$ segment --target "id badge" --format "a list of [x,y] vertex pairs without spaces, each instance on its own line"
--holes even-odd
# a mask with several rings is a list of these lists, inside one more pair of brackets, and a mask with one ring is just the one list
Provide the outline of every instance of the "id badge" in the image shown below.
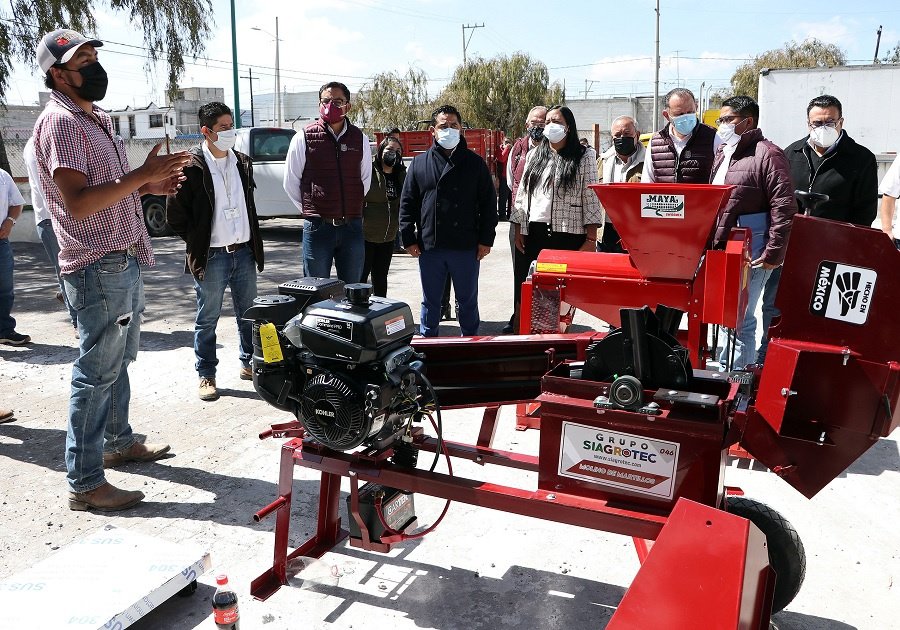
[[230,220],[235,220],[238,216],[238,209],[236,208],[227,208],[225,211],[225,217]]

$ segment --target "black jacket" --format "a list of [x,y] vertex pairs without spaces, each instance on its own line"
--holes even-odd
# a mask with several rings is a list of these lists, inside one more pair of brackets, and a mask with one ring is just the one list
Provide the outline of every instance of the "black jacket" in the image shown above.
[[488,167],[480,156],[467,148],[463,137],[448,158],[436,143],[425,153],[415,157],[410,164],[402,190],[400,206],[400,230],[403,247],[417,244],[423,250],[439,249],[474,250],[480,245],[493,246],[496,226],[498,222],[496,194]]
[[[204,276],[210,244],[214,202],[214,187],[211,174],[200,145],[190,149],[191,161],[184,169],[185,180],[176,194],[167,196],[166,220],[174,232],[186,242],[186,256],[185,271],[202,281]],[[234,150],[245,196],[251,234],[250,243],[259,272],[263,270],[264,260],[262,240],[252,190],[255,186],[250,157]]]
[[814,172],[807,136],[788,146],[785,150],[790,166],[792,179],[797,189],[827,194],[831,200],[820,205],[812,216],[847,222],[869,227],[876,218],[878,194],[877,166],[875,156],[871,151],[856,142],[843,130],[837,147],[825,157],[818,169]]

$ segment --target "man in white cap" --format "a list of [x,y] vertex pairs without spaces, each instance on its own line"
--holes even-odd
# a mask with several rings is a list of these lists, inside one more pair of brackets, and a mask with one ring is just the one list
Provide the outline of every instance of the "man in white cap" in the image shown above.
[[131,170],[122,139],[116,135],[109,115],[93,103],[105,97],[108,83],[106,72],[98,61],[97,49],[103,43],[64,28],[46,34],[37,46],[36,59],[52,96],[33,129],[40,182],[60,246],[59,263],[67,299],[76,311],[81,351],[73,366],[66,453],[69,509],[111,511],[131,508],[144,498],[143,492],[118,489],[105,481],[104,470],[131,461],[154,461],[169,451],[169,446],[137,443],[128,420],[130,394],[127,366],[136,358],[144,303],[143,284],[139,264],[152,265],[154,260],[139,201],[142,193],[166,194],[176,190],[182,178],[181,169],[190,159],[186,153],[158,156],[159,144],[150,153],[142,166]]

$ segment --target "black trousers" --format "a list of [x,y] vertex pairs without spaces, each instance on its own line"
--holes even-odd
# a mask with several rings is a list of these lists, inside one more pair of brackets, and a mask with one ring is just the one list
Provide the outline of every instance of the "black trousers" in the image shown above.
[[602,238],[598,246],[598,251],[609,253],[625,253],[625,250],[623,249],[620,236],[611,222],[607,222],[604,227]]
[[550,224],[544,223],[530,222],[528,229],[528,233],[525,237],[525,246],[526,272],[532,261],[536,260],[541,250],[545,249],[568,250],[573,251],[578,249],[584,244],[586,237],[585,233],[576,234],[552,231]]
[[365,241],[365,255],[361,282],[367,282],[371,272],[373,290],[373,294],[380,297],[386,297],[387,285],[387,279],[394,248],[394,241],[382,243],[376,243]]

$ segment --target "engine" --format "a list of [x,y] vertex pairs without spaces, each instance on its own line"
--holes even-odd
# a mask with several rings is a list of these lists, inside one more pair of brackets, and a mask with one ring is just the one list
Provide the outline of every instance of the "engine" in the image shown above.
[[369,284],[344,284],[339,280],[303,278],[279,285],[279,295],[258,297],[243,316],[253,321],[254,354],[253,358],[254,386],[261,397],[273,406],[293,413],[309,434],[320,443],[335,450],[348,450],[392,439],[403,430],[417,410],[421,360],[409,344],[416,330],[410,308],[404,302],[372,296]]

